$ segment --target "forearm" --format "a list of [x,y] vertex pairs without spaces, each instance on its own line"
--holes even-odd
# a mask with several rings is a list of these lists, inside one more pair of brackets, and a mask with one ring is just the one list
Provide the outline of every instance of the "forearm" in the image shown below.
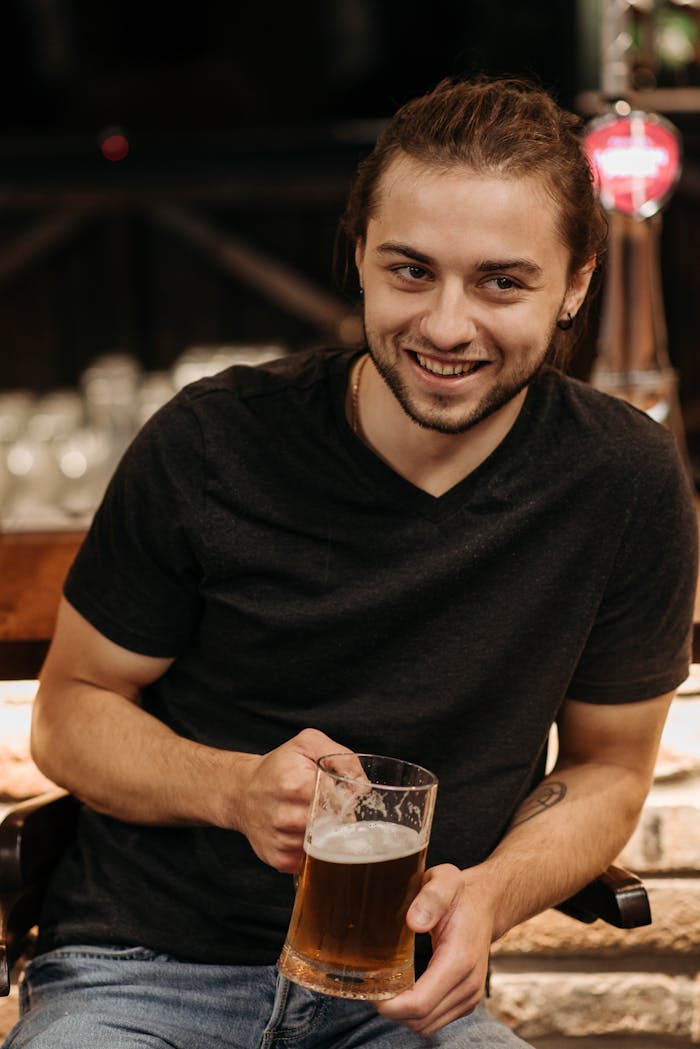
[[[224,821],[222,800],[234,790],[238,766],[253,758],[204,746],[179,736],[161,722],[124,697],[87,684],[75,683],[60,696],[60,702],[42,702],[41,692],[36,700],[32,731],[32,754],[41,771],[56,783],[72,792],[95,810],[128,822],[156,824],[220,824]],[[225,821],[231,826],[232,816],[229,805]]]
[[497,939],[516,924],[567,898],[600,873],[614,860],[634,829],[649,785],[646,776],[623,766],[586,764],[554,771],[530,796],[516,813],[509,830],[499,845],[485,862],[465,874],[468,881],[481,885],[491,901],[494,917],[493,939]]
[[37,695],[32,735],[33,756],[44,773],[95,810],[125,822],[158,825],[211,825],[243,834],[261,861],[285,873],[296,873],[301,865],[307,813],[315,778],[317,758],[346,748],[313,728],[304,729],[272,751],[262,755],[220,750],[181,737],[126,696],[76,680],[61,690],[46,689],[49,698]]
[[568,897],[611,864],[633,829],[652,780],[658,744],[672,693],[630,705],[598,705],[570,699],[565,701],[557,717],[559,757],[553,773],[521,805],[501,843],[484,862],[462,871],[448,863],[429,868],[420,890],[407,913],[407,924],[416,932],[430,932],[434,948],[431,962],[412,990],[378,1006],[381,1013],[426,1035],[471,1010],[482,997],[492,942],[516,924]]
[[265,754],[242,753],[203,745],[180,736],[139,706],[143,689],[167,674],[175,658],[141,655],[115,644],[98,631],[63,599],[60,605],[54,638],[41,675],[41,682],[34,706],[31,750],[38,767],[52,780],[72,792],[97,811],[127,822],[160,825],[211,825],[244,834],[259,859],[281,871],[295,874],[301,865],[307,813],[319,756],[346,748],[313,728],[306,728]]

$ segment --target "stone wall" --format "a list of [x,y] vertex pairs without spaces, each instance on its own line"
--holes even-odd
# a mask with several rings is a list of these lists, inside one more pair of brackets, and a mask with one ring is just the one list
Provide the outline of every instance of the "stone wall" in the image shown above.
[[665,731],[654,784],[635,833],[619,859],[621,864],[641,875],[649,892],[653,922],[649,927],[623,932],[599,922],[587,926],[551,910],[513,929],[494,949],[491,1005],[495,1013],[537,1049],[689,1049],[700,1045],[700,698],[685,694],[675,699]]

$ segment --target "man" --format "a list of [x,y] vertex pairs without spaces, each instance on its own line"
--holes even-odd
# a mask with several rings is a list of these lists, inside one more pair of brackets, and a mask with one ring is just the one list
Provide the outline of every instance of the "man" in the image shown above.
[[[524,1045],[481,1005],[491,943],[513,925],[568,896],[609,864],[632,831],[651,781],[658,740],[674,690],[687,673],[689,628],[696,576],[694,513],[670,435],[633,408],[560,375],[549,365],[584,303],[605,233],[574,121],[539,90],[508,82],[446,84],[400,110],[359,172],[345,218],[364,295],[367,350],[306,353],[258,369],[236,368],[188,388],[147,425],[124,458],[69,578],[36,706],[33,747],[41,769],[85,801],[77,844],[55,877],[42,925],[42,952],[27,970],[25,1018],[6,1043],[10,1047],[195,1046],[492,1047]],[[317,757],[344,747],[392,754],[431,767],[441,780],[428,871],[406,921],[419,934],[415,988],[375,1006],[319,996],[277,978],[274,967],[286,930]],[[543,782],[546,739],[557,721],[560,758]]]

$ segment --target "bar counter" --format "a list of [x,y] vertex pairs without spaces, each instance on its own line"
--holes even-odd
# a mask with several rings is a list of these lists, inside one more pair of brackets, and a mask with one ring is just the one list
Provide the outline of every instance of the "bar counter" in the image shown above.
[[11,680],[36,677],[46,652],[53,631],[57,607],[63,580],[85,533],[77,532],[16,533],[0,534],[0,679]]
[[[34,533],[0,533],[0,681],[35,677],[45,655],[52,633],[63,580],[84,535],[83,531]],[[700,581],[696,597],[693,649],[693,662],[700,663]],[[699,528],[700,524],[700,495],[697,501]]]

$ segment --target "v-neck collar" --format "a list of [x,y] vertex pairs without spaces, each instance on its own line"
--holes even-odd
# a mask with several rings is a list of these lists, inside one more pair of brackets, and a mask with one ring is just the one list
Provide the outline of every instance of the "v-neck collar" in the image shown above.
[[373,485],[379,489],[383,497],[395,500],[409,510],[435,521],[445,518],[462,508],[472,490],[481,485],[495,473],[503,459],[522,443],[523,433],[529,425],[533,395],[533,383],[528,387],[525,400],[517,417],[510,429],[488,456],[472,471],[441,495],[433,496],[398,473],[372,450],[353,430],[346,416],[347,385],[353,362],[366,351],[361,350],[345,355],[340,355],[334,360],[331,379],[334,413],[343,444]]

